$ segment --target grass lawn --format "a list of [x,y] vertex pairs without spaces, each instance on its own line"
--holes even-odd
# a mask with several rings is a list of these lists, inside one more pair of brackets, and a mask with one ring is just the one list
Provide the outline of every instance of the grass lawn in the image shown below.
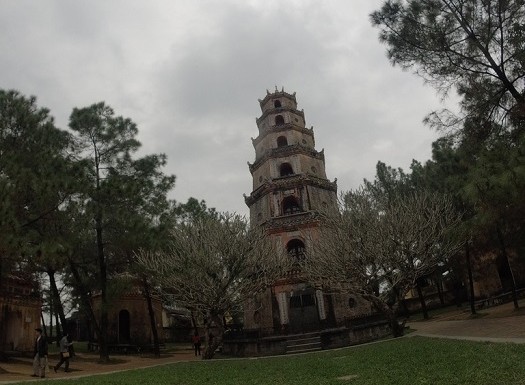
[[[301,355],[253,359],[238,359],[177,363],[146,369],[139,369],[125,372],[74,379],[72,383],[81,385],[126,384],[168,384],[178,385],[227,384],[238,385],[267,384],[271,385],[290,384],[305,385],[340,384],[363,385],[417,384],[476,385],[525,385],[525,345],[431,339],[420,337],[410,337],[361,346]],[[64,385],[72,382],[68,381],[45,379],[47,385],[58,384]]]

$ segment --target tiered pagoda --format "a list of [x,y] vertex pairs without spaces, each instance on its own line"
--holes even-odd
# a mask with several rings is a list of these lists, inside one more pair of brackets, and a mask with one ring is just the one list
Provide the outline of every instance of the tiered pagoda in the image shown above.
[[[319,223],[316,219],[316,212],[337,208],[337,181],[331,181],[326,177],[324,151],[315,150],[314,128],[306,128],[304,111],[298,110],[295,93],[291,94],[277,90],[272,93],[268,92],[264,99],[259,100],[262,113],[256,120],[259,134],[252,142],[255,149],[255,160],[253,164],[248,163],[253,180],[253,192],[244,199],[250,210],[251,225],[263,226],[278,247],[284,247],[291,258],[298,260],[304,258],[305,252],[316,237]],[[269,290],[259,297],[252,306],[247,306],[245,311],[244,328],[249,329],[257,329],[264,335],[286,332],[294,333],[320,329],[338,324],[355,311],[347,296],[333,295],[317,290],[302,277],[299,270],[283,273],[283,277]]]

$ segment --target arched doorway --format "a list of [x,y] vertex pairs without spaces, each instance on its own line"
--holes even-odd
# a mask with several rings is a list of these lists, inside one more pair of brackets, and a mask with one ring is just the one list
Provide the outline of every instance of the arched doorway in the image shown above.
[[289,328],[292,333],[300,333],[319,329],[320,321],[316,300],[315,291],[313,288],[308,288],[301,290],[295,290],[291,292],[289,314]]
[[119,340],[118,338],[118,343],[122,344],[125,343],[129,343],[130,341],[130,312],[124,309],[119,312],[118,326],[119,326],[118,334]]

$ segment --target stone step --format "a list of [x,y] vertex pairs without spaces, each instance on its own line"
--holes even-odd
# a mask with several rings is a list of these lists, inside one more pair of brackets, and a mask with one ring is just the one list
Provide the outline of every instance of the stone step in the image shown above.
[[292,346],[305,344],[316,343],[321,343],[320,338],[318,337],[311,337],[313,338],[299,339],[291,340],[287,340],[287,346]]
[[309,333],[309,335],[302,335],[294,336],[290,339],[287,340],[287,344],[286,353],[291,354],[302,353],[322,350],[322,346],[320,337],[318,333]]
[[318,332],[308,332],[310,333],[297,334],[293,334],[287,335],[287,339],[288,341],[295,340],[299,340],[311,338],[320,338],[320,333]]
[[316,348],[315,348],[292,350],[289,351],[287,350],[286,354],[293,354],[306,353],[311,352],[320,351],[323,349],[320,347]]

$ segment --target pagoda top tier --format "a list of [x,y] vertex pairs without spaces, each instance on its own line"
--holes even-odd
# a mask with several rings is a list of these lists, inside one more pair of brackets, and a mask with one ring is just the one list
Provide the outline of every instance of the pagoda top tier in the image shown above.
[[[296,93],[290,94],[284,91],[284,87],[280,92],[276,87],[275,91],[272,93],[267,89],[267,94],[263,99],[259,99],[260,107],[263,112],[271,108],[278,108],[285,105],[292,108],[297,109]],[[282,104],[277,103],[277,105],[274,104],[279,101]]]

